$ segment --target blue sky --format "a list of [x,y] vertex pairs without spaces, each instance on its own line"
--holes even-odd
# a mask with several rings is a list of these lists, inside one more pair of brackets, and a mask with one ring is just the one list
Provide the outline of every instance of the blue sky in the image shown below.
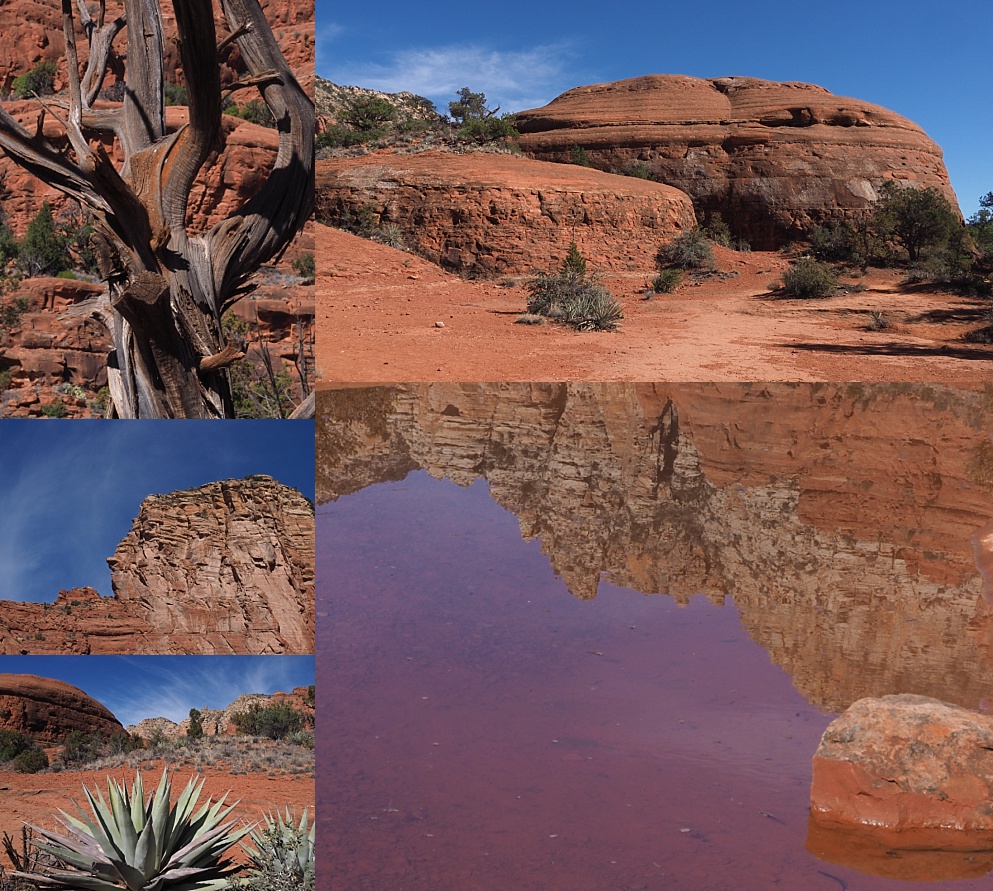
[[245,692],[269,694],[315,683],[314,657],[309,656],[0,656],[0,673],[29,674],[62,680],[79,688],[103,704],[126,726],[150,717],[165,717],[178,722],[187,717],[191,708],[225,708]]
[[145,496],[193,487],[217,480],[266,473],[314,498],[314,428],[311,422],[263,421],[214,422],[210,421],[77,421],[62,424],[6,419],[0,426],[0,514],[3,530],[0,540],[0,600],[53,601],[61,588],[90,585],[107,597],[112,593],[106,560],[129,530]]
[[431,99],[443,113],[461,86],[486,93],[490,106],[512,111],[540,106],[571,87],[654,73],[674,73],[701,77],[740,76],[815,83],[837,94],[882,105],[916,122],[943,148],[953,187],[967,216],[977,211],[979,197],[993,190],[993,170],[988,160],[993,142],[993,117],[988,89],[993,79],[993,55],[989,50],[993,11],[987,0],[965,0],[945,8],[922,0],[897,3],[890,0],[838,0],[832,3],[765,1],[756,2],[658,3],[523,2],[516,0],[459,4],[395,2],[343,3],[317,0],[317,74],[334,82],[393,91],[407,89]]

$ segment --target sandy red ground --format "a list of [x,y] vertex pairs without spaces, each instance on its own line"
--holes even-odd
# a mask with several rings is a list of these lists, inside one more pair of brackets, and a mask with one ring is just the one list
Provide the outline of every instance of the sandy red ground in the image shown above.
[[[0,833],[6,832],[14,838],[19,850],[21,825],[27,823],[50,829],[60,830],[56,817],[60,809],[77,816],[72,800],[80,802],[89,815],[89,810],[82,788],[84,784],[92,790],[98,786],[106,797],[108,770],[26,774],[0,771]],[[263,812],[269,813],[278,808],[282,812],[288,805],[292,813],[299,814],[305,806],[313,813],[315,797],[314,779],[309,776],[269,776],[263,773],[234,775],[213,768],[203,774],[205,782],[201,803],[209,796],[215,801],[228,792],[228,803],[240,802],[231,816],[250,822],[258,822]],[[162,762],[150,763],[142,772],[146,796],[157,787],[163,767]],[[181,793],[193,772],[189,766],[171,769],[173,800]],[[110,775],[131,785],[135,772],[126,768],[109,771]]]
[[[555,325],[531,326],[514,324],[527,303],[522,282],[470,282],[444,272],[420,258],[323,226],[317,226],[317,365],[324,383],[502,380],[765,380],[960,381],[993,380],[993,346],[966,343],[960,336],[987,323],[989,303],[945,291],[905,286],[899,270],[871,270],[865,279],[843,278],[843,282],[860,282],[865,290],[822,300],[778,300],[772,292],[789,260],[779,253],[739,253],[717,249],[719,268],[737,277],[683,285],[675,294],[642,299],[652,271],[606,276],[604,282],[623,305],[625,317],[618,333],[580,333]],[[875,332],[865,329],[875,311],[882,312],[890,327]]]

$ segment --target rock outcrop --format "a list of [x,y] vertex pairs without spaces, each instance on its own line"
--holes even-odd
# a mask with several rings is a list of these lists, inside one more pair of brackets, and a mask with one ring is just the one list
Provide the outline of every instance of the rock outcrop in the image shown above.
[[745,627],[811,702],[836,711],[865,696],[904,690],[973,706],[993,703],[993,594],[982,576],[992,509],[988,395],[983,390],[904,384],[500,384],[438,384],[321,392],[317,414],[317,495],[322,501],[419,468],[462,485],[485,478],[493,499],[517,515],[525,539],[539,538],[552,566],[576,596],[593,597],[601,580],[646,593],[664,593],[682,601],[702,592],[719,604],[731,595]]
[[334,226],[366,215],[373,225],[396,225],[407,248],[453,272],[487,275],[550,271],[562,262],[572,241],[602,268],[614,270],[651,270],[658,245],[696,224],[689,197],[675,189],[649,181],[620,177],[581,167],[551,164],[505,154],[424,152],[417,154],[377,153],[356,158],[327,160],[317,163],[317,218]]
[[[314,702],[309,687],[298,687],[289,692],[277,692],[273,694],[243,694],[224,709],[199,708],[205,736],[236,735],[237,727],[231,719],[232,715],[245,712],[256,706],[265,707],[270,705],[285,704],[301,713],[306,726],[313,728],[315,715]],[[128,733],[135,733],[146,740],[158,736],[169,738],[186,737],[191,721],[188,717],[178,723],[159,717],[144,720],[127,728]]]
[[313,508],[300,492],[261,474],[241,480],[229,480],[166,495],[153,495],[145,500],[131,530],[109,560],[114,596],[102,597],[91,588],[64,590],[53,604],[0,602],[0,653],[160,653],[308,654],[313,652],[314,606]]
[[936,187],[957,207],[940,149],[917,125],[887,109],[860,100],[836,96],[821,87],[802,83],[777,83],[745,77],[705,79],[671,75],[653,75],[571,89],[542,108],[517,114],[522,147],[535,158],[568,163],[574,146],[584,148],[592,164],[600,169],[625,171],[635,163],[646,165],[659,180],[689,193],[700,218],[719,211],[734,233],[758,249],[774,249],[809,232],[812,226],[840,220],[872,203],[882,182],[895,180],[919,187]]
[[55,745],[73,730],[110,736],[124,732],[124,728],[108,709],[78,688],[62,681],[28,674],[0,674],[0,729],[31,735],[37,744]]
[[993,717],[923,696],[895,695],[857,701],[827,727],[814,757],[810,812],[819,820],[893,829],[952,829],[962,831],[993,831]]

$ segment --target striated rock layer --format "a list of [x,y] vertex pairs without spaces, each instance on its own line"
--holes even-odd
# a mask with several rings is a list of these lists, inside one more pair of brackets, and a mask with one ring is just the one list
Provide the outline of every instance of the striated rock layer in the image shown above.
[[495,501],[517,514],[524,538],[539,537],[553,567],[576,596],[594,597],[601,579],[641,592],[669,594],[682,601],[702,592],[718,603],[731,594],[745,627],[813,703],[838,711],[864,696],[901,691],[928,695],[970,706],[993,702],[993,609],[979,568],[989,563],[987,533],[993,513],[989,394],[982,390],[920,385],[660,384],[442,384],[321,392],[318,406],[317,497],[331,499],[419,467],[464,486],[483,477]]
[[46,745],[58,743],[70,732],[98,733],[108,736],[124,732],[123,726],[107,708],[78,688],[62,681],[28,674],[0,674],[0,729],[31,735],[36,743]]
[[313,653],[314,625],[313,507],[301,493],[261,474],[244,479],[212,483],[197,489],[147,497],[130,531],[109,560],[114,597],[102,597],[90,587],[60,592],[54,604],[1,603],[0,653],[245,653]]
[[587,168],[549,164],[504,154],[427,152],[408,155],[383,153],[317,162],[317,218],[334,226],[368,213],[376,225],[394,224],[401,229],[406,247],[451,271],[476,274],[529,273],[558,267],[572,241],[606,268],[618,270],[651,268],[657,246],[696,224],[690,199],[678,190],[648,181],[609,175]]
[[573,147],[584,147],[594,167],[624,171],[636,163],[646,165],[659,180],[689,193],[700,217],[719,211],[734,232],[757,249],[773,249],[810,231],[811,226],[841,220],[876,200],[878,187],[888,179],[938,189],[957,207],[939,147],[914,123],[882,107],[855,99],[835,96],[821,87],[802,83],[778,83],[743,77],[708,79],[671,75],[653,75],[571,89],[542,108],[517,114],[522,147],[535,158],[569,163]]

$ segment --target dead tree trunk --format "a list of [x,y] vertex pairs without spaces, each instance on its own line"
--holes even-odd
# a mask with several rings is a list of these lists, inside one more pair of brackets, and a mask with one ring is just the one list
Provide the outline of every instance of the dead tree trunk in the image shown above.
[[[189,122],[172,134],[165,129],[162,16],[158,0],[124,0],[125,14],[113,22],[105,22],[105,0],[93,19],[84,0],[74,0],[90,52],[85,72],[79,72],[73,0],[61,0],[69,77],[69,100],[42,107],[64,125],[70,148],[60,151],[42,136],[41,121],[32,135],[0,107],[0,146],[16,162],[62,192],[81,201],[95,216],[95,250],[107,291],[100,313],[116,345],[108,361],[109,388],[119,418],[202,418],[234,416],[227,369],[241,354],[223,339],[221,315],[251,288],[248,281],[257,268],[280,253],[310,214],[313,201],[314,106],[289,70],[257,0],[220,0],[228,34],[223,44],[236,41],[249,73],[229,90],[257,88],[278,125],[278,152],[264,187],[235,213],[200,234],[187,231],[187,201],[196,176],[221,139],[221,92],[217,41],[211,0],[173,0],[189,105]],[[125,98],[120,108],[93,108],[105,76],[114,38],[123,30],[127,36]],[[125,161],[118,171],[96,138],[108,132],[118,139]]]

